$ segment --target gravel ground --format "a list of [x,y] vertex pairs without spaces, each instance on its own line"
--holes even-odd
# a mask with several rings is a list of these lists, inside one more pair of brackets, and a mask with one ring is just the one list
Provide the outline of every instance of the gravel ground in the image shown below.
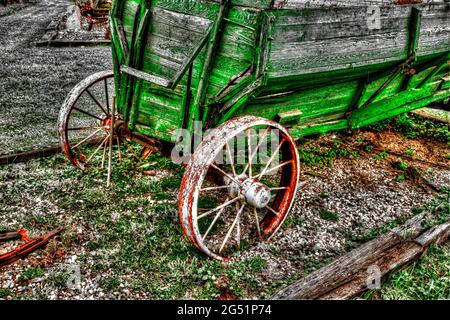
[[96,72],[113,68],[109,47],[69,48],[35,47],[35,45],[43,36],[46,28],[52,20],[58,19],[67,11],[67,7],[72,3],[68,0],[36,0],[28,5],[19,4],[0,11],[0,116],[0,154],[6,154],[49,146],[57,144],[56,127],[58,114],[62,103],[69,92],[76,84],[87,76]]

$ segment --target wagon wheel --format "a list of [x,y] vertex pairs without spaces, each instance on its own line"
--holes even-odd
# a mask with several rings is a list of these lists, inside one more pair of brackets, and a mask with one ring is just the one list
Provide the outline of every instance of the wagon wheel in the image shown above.
[[[206,137],[196,150],[183,178],[179,198],[179,217],[187,238],[202,251],[212,258],[226,261],[236,256],[238,251],[263,240],[268,240],[276,233],[285,219],[292,205],[298,184],[299,174],[299,159],[295,143],[288,131],[276,122],[252,116],[246,116],[231,120],[218,128]],[[220,162],[224,157],[226,161]]]
[[[103,71],[90,76],[78,84],[70,93],[64,103],[59,116],[58,130],[60,146],[69,160],[82,171],[89,168],[105,168],[108,160],[110,142],[109,138],[111,129],[113,96],[115,94],[114,79],[114,75],[112,71]],[[118,134],[120,126],[124,123],[116,112],[114,120],[113,146],[114,156],[113,160],[117,162],[122,162],[123,153],[128,152],[139,158],[140,147],[134,146],[124,138]]]

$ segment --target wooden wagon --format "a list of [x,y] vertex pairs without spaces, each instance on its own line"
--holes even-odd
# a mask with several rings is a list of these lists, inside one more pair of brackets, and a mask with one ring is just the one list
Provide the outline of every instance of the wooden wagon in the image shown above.
[[[201,132],[216,129],[205,136],[188,163],[179,194],[179,215],[186,237],[201,250],[211,257],[224,260],[234,257],[239,251],[273,236],[283,223],[294,201],[300,170],[295,140],[302,136],[344,129],[355,129],[450,97],[450,85],[448,71],[449,56],[450,4],[444,1],[421,3],[426,1],[249,0],[116,0],[113,4],[111,20],[114,71],[102,72],[85,79],[71,93],[65,102],[59,119],[59,134],[62,148],[72,163],[83,170],[97,163],[104,167],[108,147],[112,158],[113,141],[121,158],[121,148],[136,154],[132,142],[144,146],[143,154],[157,147],[163,149],[182,140],[184,148],[192,138],[178,134],[180,128],[193,135],[200,124]],[[274,139],[266,158],[259,155],[261,148]]]

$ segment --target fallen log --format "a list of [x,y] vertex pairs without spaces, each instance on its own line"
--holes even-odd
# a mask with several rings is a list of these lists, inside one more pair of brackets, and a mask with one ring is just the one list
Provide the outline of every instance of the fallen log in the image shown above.
[[422,110],[415,110],[417,111],[412,111],[413,114],[428,120],[430,120],[445,124],[450,124],[450,119],[448,113],[446,117],[439,117],[439,116],[428,113]]
[[374,266],[379,273],[380,279],[390,272],[420,257],[432,243],[441,243],[449,238],[450,230],[450,222],[441,225],[427,231],[423,226],[426,215],[422,214],[413,218],[402,227],[396,228],[384,235],[339,258],[327,266],[314,272],[297,282],[275,294],[272,299],[282,300],[305,299],[348,299],[356,296],[368,290],[369,268]]
[[[423,251],[421,246],[411,242],[405,242],[407,243],[402,243],[388,250],[385,255],[373,263],[373,265],[379,273],[378,273],[380,284],[381,282],[381,278],[387,275],[390,271],[401,267],[410,261],[419,257]],[[367,290],[373,275],[369,273],[369,268],[362,270],[349,282],[320,297],[321,300],[340,300],[349,299]]]
[[37,158],[41,158],[51,156],[61,152],[61,148],[58,146],[59,147],[54,147],[43,149],[38,150],[34,150],[7,155],[0,155],[0,165],[4,164],[8,164],[27,161],[33,159]]

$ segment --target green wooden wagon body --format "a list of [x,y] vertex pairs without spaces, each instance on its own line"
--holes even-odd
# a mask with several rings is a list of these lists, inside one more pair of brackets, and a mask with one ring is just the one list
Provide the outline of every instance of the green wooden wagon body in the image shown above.
[[119,111],[132,130],[167,141],[173,140],[173,131],[179,128],[192,128],[192,121],[203,120],[205,127],[213,127],[238,115],[254,115],[276,120],[288,127],[294,136],[318,133],[347,128],[357,128],[449,97],[448,64],[449,58],[450,4],[442,2],[412,5],[395,5],[387,1],[307,1],[235,0],[225,1],[171,0],[121,0],[114,3],[112,18],[112,43]]

